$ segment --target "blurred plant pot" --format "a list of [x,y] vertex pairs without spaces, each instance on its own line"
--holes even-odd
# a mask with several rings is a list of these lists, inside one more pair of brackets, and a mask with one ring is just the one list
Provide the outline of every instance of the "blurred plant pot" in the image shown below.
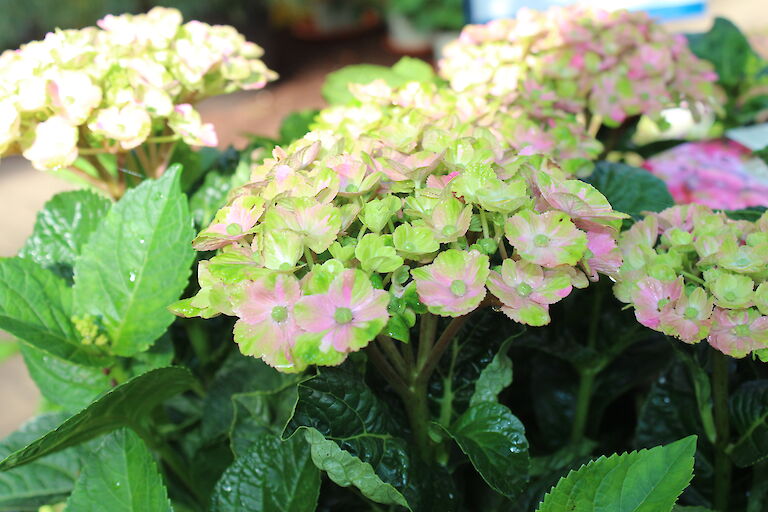
[[460,36],[460,31],[448,30],[438,30],[433,34],[432,41],[432,45],[433,57],[435,61],[439,61],[443,56],[443,50],[445,46]]
[[378,14],[373,10],[332,0],[325,1],[311,2],[306,17],[295,21],[291,26],[291,32],[295,37],[305,40],[322,40],[352,37],[376,27],[380,21]]
[[409,18],[399,13],[391,11],[387,13],[387,24],[388,30],[387,45],[393,52],[401,54],[427,54],[431,51],[432,45],[432,32],[428,30],[417,28]]

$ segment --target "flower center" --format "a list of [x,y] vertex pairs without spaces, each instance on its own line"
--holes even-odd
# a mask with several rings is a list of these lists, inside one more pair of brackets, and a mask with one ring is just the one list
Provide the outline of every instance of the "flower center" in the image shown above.
[[283,322],[287,319],[288,315],[288,311],[287,307],[283,306],[274,306],[271,312],[271,316],[274,321],[279,323]]
[[736,300],[736,298],[737,298],[735,293],[731,291],[728,291],[723,295],[726,300],[730,302],[732,302]]
[[450,286],[450,290],[455,297],[461,297],[465,295],[467,291],[467,287],[464,281],[460,280],[454,280]]
[[457,230],[455,226],[449,225],[442,227],[442,234],[445,236],[451,236],[456,233]]
[[518,293],[523,296],[526,297],[532,293],[533,289],[528,283],[521,283],[517,288]]
[[550,240],[549,237],[543,234],[539,234],[535,236],[533,240],[534,244],[538,247],[544,247],[548,245]]
[[238,235],[242,233],[242,229],[240,225],[236,223],[230,223],[226,228],[227,235],[228,234],[232,236]]
[[350,323],[353,319],[353,314],[350,308],[342,307],[337,307],[334,313],[334,320],[339,324],[345,324]]
[[688,306],[690,307],[687,307],[684,313],[685,318],[690,320],[696,318],[698,315],[698,311],[696,308],[692,307]]
[[738,325],[733,328],[733,333],[740,337],[749,337],[751,333],[748,325],[741,324],[743,325]]

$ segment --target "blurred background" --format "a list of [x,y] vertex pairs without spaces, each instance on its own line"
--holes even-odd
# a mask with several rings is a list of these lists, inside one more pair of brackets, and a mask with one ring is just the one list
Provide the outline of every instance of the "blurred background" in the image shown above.
[[[323,107],[321,88],[326,74],[347,65],[361,63],[391,65],[404,55],[416,56],[432,62],[439,58],[441,46],[457,36],[463,24],[511,16],[521,6],[544,8],[549,5],[571,3],[561,0],[172,0],[161,2],[144,0],[0,0],[0,52],[43,37],[51,30],[89,26],[105,15],[144,12],[157,5],[181,9],[186,20],[196,19],[210,23],[233,25],[250,40],[264,47],[266,64],[280,74],[281,79],[261,91],[245,92],[209,99],[198,106],[205,120],[215,124],[221,147],[245,145],[249,133],[276,137],[281,119],[291,111]],[[707,30],[716,16],[728,17],[748,34],[756,50],[768,55],[768,11],[765,0],[592,0],[592,4],[610,8],[644,9],[663,21],[671,31],[696,32]],[[53,194],[75,187],[53,175],[33,170],[24,159],[11,157],[0,162],[0,257],[15,255],[32,230],[36,213]],[[0,331],[0,436],[6,435],[41,407],[39,397],[11,340]]]

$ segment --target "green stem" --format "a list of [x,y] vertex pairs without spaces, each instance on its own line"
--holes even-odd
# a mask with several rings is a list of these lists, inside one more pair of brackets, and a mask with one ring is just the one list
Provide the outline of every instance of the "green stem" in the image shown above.
[[728,372],[729,358],[724,354],[712,348],[712,383],[713,411],[716,434],[714,471],[715,469],[713,503],[714,509],[720,512],[728,512],[728,508],[731,482],[731,476],[732,468],[730,459],[726,450],[730,440],[730,427],[728,401]]
[[419,369],[415,379],[418,384],[426,384],[443,355],[445,351],[450,345],[453,340],[463,326],[471,317],[472,313],[455,318],[454,317],[438,339],[425,362]]
[[434,450],[434,446],[429,437],[429,426],[431,421],[431,417],[428,406],[427,389],[426,383],[422,383],[415,380],[410,386],[407,394],[402,396],[415,442],[420,454],[425,461],[431,461]]
[[314,265],[314,258],[311,251],[308,247],[304,247],[304,254],[308,267],[311,271]]
[[[585,435],[590,405],[595,379],[598,369],[595,367],[581,367],[577,369],[579,376],[579,387],[577,396],[576,409],[570,437],[571,444],[575,444],[581,441]],[[594,350],[596,343],[603,298],[602,290],[598,288],[596,291],[591,315],[587,340],[587,346],[590,350]]]
[[417,368],[420,368],[424,366],[432,348],[435,339],[437,328],[438,317],[428,312],[422,315],[420,321],[420,330],[418,351],[417,360]]
[[487,219],[485,213],[485,211],[481,209],[480,212],[480,218],[482,227],[483,237],[485,238],[489,238],[489,229]]
[[400,375],[398,375],[386,358],[379,350],[375,344],[371,344],[367,347],[366,351],[371,361],[380,373],[388,382],[401,397],[408,393],[408,386]]
[[680,271],[681,274],[685,277],[701,285],[705,285],[705,281],[700,278],[696,276],[695,275],[685,271]]
[[762,512],[762,506],[768,491],[768,463],[764,462],[761,462],[754,465],[752,469],[752,486],[749,493],[748,502],[746,512]]
[[390,337],[379,335],[377,341],[381,349],[388,359],[390,363],[399,375],[406,376],[410,374],[410,373],[407,363],[398,349]]

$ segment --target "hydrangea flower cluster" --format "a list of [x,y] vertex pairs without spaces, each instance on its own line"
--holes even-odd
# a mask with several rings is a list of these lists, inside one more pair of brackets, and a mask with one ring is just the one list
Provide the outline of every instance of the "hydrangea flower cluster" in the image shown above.
[[217,139],[212,125],[203,123],[192,104],[207,97],[239,90],[260,88],[277,76],[258,58],[263,54],[260,47],[245,40],[233,27],[213,26],[193,20],[183,24],[179,10],[157,7],[142,15],[105,16],[97,25],[79,30],[58,30],[37,41],[0,55],[0,154],[21,153],[38,169],[45,170],[71,166],[79,156],[128,151],[156,138],[165,142],[180,139],[193,146],[216,146]]
[[427,82],[410,82],[398,87],[389,86],[381,79],[368,84],[351,84],[349,88],[356,100],[356,105],[327,108],[320,113],[313,128],[320,130],[332,130],[353,139],[364,137],[379,141],[396,151],[409,151],[413,134],[428,130],[431,138],[471,138],[484,140],[496,151],[512,150],[521,155],[546,155],[556,160],[563,170],[571,174],[588,174],[591,170],[591,162],[602,152],[602,145],[587,133],[584,127],[570,115],[553,115],[544,120],[529,117],[522,109],[503,105],[501,101],[492,98],[456,92],[450,88]]
[[642,114],[654,117],[664,108],[685,103],[694,109],[698,103],[710,104],[715,93],[713,86],[716,76],[708,62],[697,59],[689,49],[684,36],[669,34],[644,12],[610,11],[575,5],[566,7],[554,7],[544,12],[521,8],[515,19],[496,20],[484,25],[470,25],[464,28],[460,38],[445,48],[439,70],[455,90],[502,98],[505,103],[523,106],[527,112],[549,116],[553,110],[580,114],[585,121],[598,121],[615,127],[629,117]]
[[574,287],[584,287],[600,273],[615,275],[622,261],[615,239],[625,214],[614,211],[603,195],[586,182],[567,178],[561,170],[542,156],[520,154],[480,128],[458,137],[441,127],[422,122],[395,124],[383,139],[362,132],[348,138],[329,130],[315,130],[252,169],[250,181],[233,193],[229,202],[193,243],[200,250],[219,250],[214,257],[199,264],[200,293],[175,305],[177,315],[210,317],[221,313],[236,316],[235,339],[244,353],[258,357],[282,371],[300,371],[308,365],[336,365],[381,334],[407,342],[419,315],[428,313],[445,317],[462,317],[481,307],[494,306],[519,323],[540,326],[550,322],[548,306],[567,296]]
[[675,201],[681,204],[696,203],[719,209],[736,210],[756,206],[768,206],[768,166],[761,160],[755,157],[749,149],[733,141],[723,139],[718,140],[684,143],[650,158],[642,165],[654,174],[665,181]]
[[768,348],[768,216],[768,212],[755,222],[729,219],[725,214],[701,205],[684,205],[670,208],[658,214],[650,214],[622,234],[619,245],[623,256],[623,261],[614,290],[617,299],[634,306],[637,319],[641,324],[689,343],[696,343],[705,339],[716,349],[735,358]]

